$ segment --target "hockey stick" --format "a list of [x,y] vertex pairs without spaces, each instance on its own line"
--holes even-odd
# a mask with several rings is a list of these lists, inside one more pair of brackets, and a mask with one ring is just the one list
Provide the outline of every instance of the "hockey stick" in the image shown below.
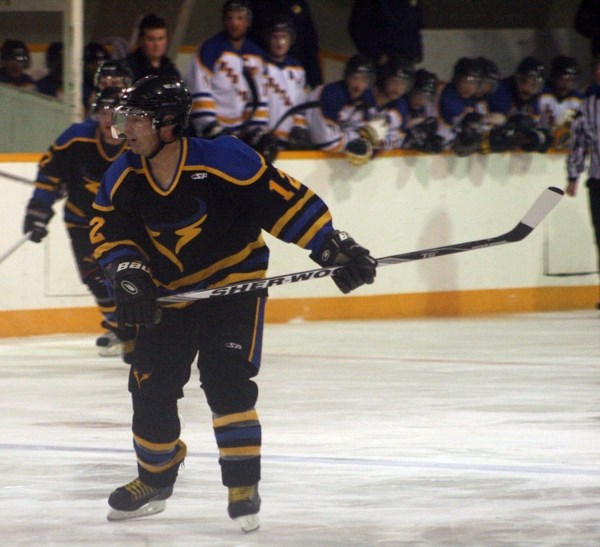
[[2,262],[15,252],[23,244],[30,239],[31,232],[27,232],[14,244],[6,251],[0,256],[0,263]]
[[[553,187],[549,187],[540,195],[524,216],[513,229],[499,236],[467,242],[405,253],[378,258],[378,266],[390,265],[419,260],[490,247],[520,241],[527,237],[552,210],[558,203],[564,194],[563,190]],[[331,276],[333,272],[343,266],[333,266],[243,282],[229,284],[218,288],[193,291],[158,298],[159,302],[185,302],[243,293],[266,288]]]
[[24,183],[29,185],[33,185],[36,183],[35,182],[26,178],[1,170],[0,171],[0,176],[11,180]]

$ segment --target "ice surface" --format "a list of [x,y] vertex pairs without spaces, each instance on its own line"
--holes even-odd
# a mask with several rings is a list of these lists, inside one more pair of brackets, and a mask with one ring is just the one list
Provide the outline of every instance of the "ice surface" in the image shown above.
[[296,546],[429,546],[600,545],[600,317],[593,311],[460,319],[267,324],[258,405],[263,428],[263,464],[261,530],[245,536],[226,514],[226,489],[221,485],[210,415],[194,372],[179,407],[186,425],[182,435],[190,451],[165,512],[145,519],[115,523],[106,521],[108,493],[136,476],[130,429],[130,400],[126,389],[127,367],[114,358],[98,357],[92,336],[63,335],[0,340],[0,544],[9,545]]

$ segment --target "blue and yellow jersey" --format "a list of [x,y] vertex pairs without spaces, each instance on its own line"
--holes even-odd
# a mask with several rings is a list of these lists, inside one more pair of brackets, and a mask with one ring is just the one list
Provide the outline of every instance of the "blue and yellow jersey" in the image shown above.
[[33,197],[42,201],[50,206],[66,191],[67,197],[64,210],[64,219],[68,226],[88,227],[90,219],[95,215],[92,206],[103,175],[110,165],[126,148],[125,142],[116,146],[102,145],[97,122],[90,119],[84,122],[73,124],[61,134],[40,159]]
[[96,215],[92,222],[91,240],[95,250],[95,257],[103,267],[121,258],[140,259],[150,266],[160,296],[186,291],[217,287],[229,283],[266,277],[269,257],[269,251],[262,237],[262,229],[286,242],[295,244],[312,252],[319,249],[326,235],[333,229],[330,212],[324,202],[311,190],[289,175],[266,163],[263,157],[235,137],[226,136],[211,140],[192,138],[182,140],[182,153],[176,175],[166,191],[156,183],[146,159],[129,152],[120,157],[105,174],[94,204]]

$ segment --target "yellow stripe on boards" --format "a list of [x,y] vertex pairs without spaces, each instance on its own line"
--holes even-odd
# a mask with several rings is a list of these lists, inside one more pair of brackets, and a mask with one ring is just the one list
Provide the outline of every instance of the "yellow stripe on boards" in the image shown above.
[[[297,319],[310,320],[373,320],[424,317],[455,317],[502,313],[557,311],[584,309],[594,309],[598,296],[598,286],[524,288],[399,294],[368,296],[345,296],[325,298],[305,298],[287,299],[271,297],[266,306],[266,323],[282,323]],[[98,333],[103,331],[100,326],[101,316],[96,307],[76,308],[0,311],[0,337],[10,337],[66,333]]]

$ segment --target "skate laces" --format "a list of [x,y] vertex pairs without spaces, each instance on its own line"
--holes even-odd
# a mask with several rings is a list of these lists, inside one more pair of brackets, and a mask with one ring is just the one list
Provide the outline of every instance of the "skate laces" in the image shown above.
[[251,501],[256,493],[256,485],[249,485],[251,486],[230,487],[228,491],[228,499],[229,503],[235,503],[243,501]]
[[134,499],[140,499],[145,497],[153,493],[155,488],[145,484],[138,477],[136,479],[125,485],[122,488],[131,494]]

